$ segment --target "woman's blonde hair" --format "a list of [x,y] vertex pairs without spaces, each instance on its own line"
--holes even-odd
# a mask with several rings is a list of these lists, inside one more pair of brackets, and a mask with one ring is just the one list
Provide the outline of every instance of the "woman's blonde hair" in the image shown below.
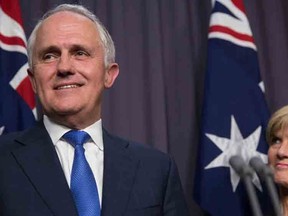
[[266,131],[266,139],[269,145],[271,144],[276,135],[275,134],[279,131],[283,130],[284,128],[288,127],[288,106],[284,106],[275,112],[271,117],[268,123],[268,125]]

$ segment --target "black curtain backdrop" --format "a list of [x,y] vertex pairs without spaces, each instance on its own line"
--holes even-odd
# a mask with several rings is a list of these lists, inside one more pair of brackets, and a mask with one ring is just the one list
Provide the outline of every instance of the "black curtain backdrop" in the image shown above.
[[[177,163],[189,206],[191,210],[191,215],[202,215],[201,211],[192,199],[195,166],[197,158],[198,136],[201,120],[201,114],[203,95],[207,46],[207,35],[211,5],[210,0],[84,0],[80,1],[48,0],[20,0],[25,31],[28,37],[38,18],[48,9],[60,3],[81,3],[94,11],[110,32],[116,44],[117,61],[120,65],[120,76],[113,88],[106,92],[102,115],[104,126],[114,134],[152,146],[173,156]],[[265,84],[267,101],[271,112],[288,103],[288,93],[287,89],[288,73],[286,69],[288,65],[288,34],[287,30],[288,20],[288,1],[254,0],[244,0],[248,16],[258,50],[261,73]]]

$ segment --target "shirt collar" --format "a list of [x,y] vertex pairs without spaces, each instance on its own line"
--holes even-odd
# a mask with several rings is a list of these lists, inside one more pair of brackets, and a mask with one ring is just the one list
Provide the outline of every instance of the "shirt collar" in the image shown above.
[[[64,134],[70,130],[72,129],[54,122],[45,115],[43,116],[43,120],[46,130],[47,130],[54,145],[59,141]],[[97,146],[99,149],[103,151],[103,140],[102,125],[102,121],[100,118],[98,121],[84,129],[82,130],[88,133],[93,141]]]

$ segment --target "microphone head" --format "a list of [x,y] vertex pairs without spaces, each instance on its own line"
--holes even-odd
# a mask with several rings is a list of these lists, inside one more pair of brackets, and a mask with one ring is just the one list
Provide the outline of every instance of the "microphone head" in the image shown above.
[[232,167],[237,173],[241,171],[241,170],[244,165],[244,161],[240,156],[236,155],[234,156],[233,156],[229,159],[229,163]]
[[258,157],[252,157],[249,162],[250,166],[255,169],[256,172],[262,172],[263,168],[264,170],[265,165],[263,161]]
[[249,162],[250,165],[260,176],[267,175],[273,176],[273,173],[271,169],[268,165],[264,163],[262,159],[259,157],[252,157]]
[[246,176],[248,175],[252,176],[253,173],[251,169],[245,162],[241,156],[237,155],[234,155],[236,156],[232,156],[229,160],[229,163],[232,167],[238,174],[241,178]]

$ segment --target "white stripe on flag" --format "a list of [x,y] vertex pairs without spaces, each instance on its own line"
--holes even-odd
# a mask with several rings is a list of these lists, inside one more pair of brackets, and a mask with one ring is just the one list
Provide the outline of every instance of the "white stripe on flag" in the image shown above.
[[257,51],[257,49],[254,43],[247,41],[241,40],[232,36],[232,35],[220,32],[210,32],[208,36],[209,40],[211,38],[216,38],[221,39],[232,42],[234,44],[241,46],[250,48],[256,51]]
[[217,12],[218,13],[214,13],[210,20],[210,25],[211,27],[215,25],[223,26],[233,30],[234,31],[238,33],[245,34],[251,36],[252,36],[252,32],[250,28],[247,24],[247,23],[237,19],[229,15],[223,13]]
[[5,36],[8,37],[18,37],[22,39],[26,47],[26,39],[24,31],[21,25],[14,20],[9,17],[2,9],[0,6],[0,19],[2,24],[0,26],[0,33]]
[[3,44],[1,40],[0,42],[0,48],[9,52],[9,51],[14,52],[12,51],[17,52],[19,52],[27,56],[27,51],[25,47],[18,45],[8,45],[4,43]]
[[9,83],[14,89],[18,89],[17,88],[20,84],[27,76],[28,63],[25,63],[17,72],[13,78]]

